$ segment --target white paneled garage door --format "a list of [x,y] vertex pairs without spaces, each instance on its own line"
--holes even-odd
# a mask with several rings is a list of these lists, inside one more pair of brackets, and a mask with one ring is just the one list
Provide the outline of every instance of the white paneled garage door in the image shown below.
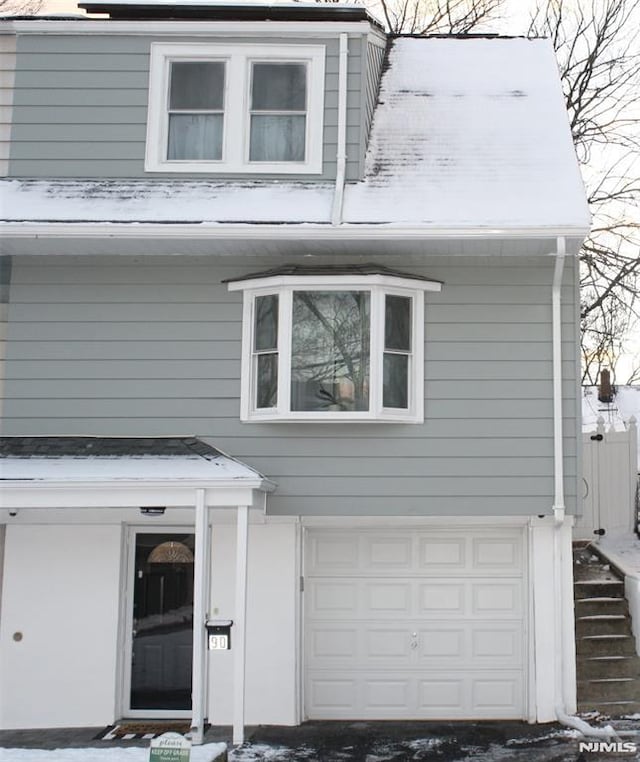
[[525,714],[525,595],[523,533],[519,530],[451,532],[421,529],[413,531],[360,531],[308,530],[305,553],[305,712],[309,719],[388,719],[523,718]]

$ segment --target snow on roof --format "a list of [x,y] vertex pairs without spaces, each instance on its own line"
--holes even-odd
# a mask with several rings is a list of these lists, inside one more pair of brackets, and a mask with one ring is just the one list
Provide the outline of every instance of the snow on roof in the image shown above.
[[456,227],[482,225],[501,227],[571,225],[589,227],[589,214],[568,123],[553,49],[549,40],[467,38],[397,39],[390,50],[388,71],[383,77],[366,160],[365,182],[351,187],[345,199],[345,217],[351,222],[365,222],[390,217],[397,221]]
[[[591,222],[570,133],[551,42],[536,38],[397,38],[392,44],[374,116],[363,181],[346,184],[343,223],[389,224],[441,229],[496,228],[502,229],[567,228],[585,234]],[[8,180],[0,182],[1,219],[8,222],[75,222],[330,223],[334,186],[325,182],[276,181],[234,182],[159,179],[153,180],[50,181]]]
[[153,222],[170,223],[209,222],[300,223],[305,222],[324,223],[330,218],[333,186],[326,183],[234,183],[215,181],[156,180],[152,181],[85,181],[0,180],[0,214],[5,221],[124,222]]
[[264,477],[249,466],[222,453],[201,440],[193,438],[128,438],[74,437],[1,437],[0,442],[0,480],[84,482],[114,480],[139,481],[176,481],[187,480],[210,481],[263,481]]

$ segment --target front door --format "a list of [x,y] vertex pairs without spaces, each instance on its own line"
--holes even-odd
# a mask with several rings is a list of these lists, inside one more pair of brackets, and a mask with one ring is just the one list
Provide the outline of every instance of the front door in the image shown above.
[[128,715],[133,716],[187,716],[191,709],[193,627],[194,533],[174,533],[136,532],[134,554],[131,565],[134,577],[130,616],[131,628],[128,678]]

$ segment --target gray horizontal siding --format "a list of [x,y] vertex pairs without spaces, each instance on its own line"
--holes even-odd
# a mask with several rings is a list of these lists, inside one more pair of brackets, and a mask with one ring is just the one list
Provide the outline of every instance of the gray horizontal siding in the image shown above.
[[[445,281],[442,294],[427,294],[425,364],[426,421],[420,425],[344,424],[240,424],[239,419],[241,296],[229,293],[220,280],[274,264],[277,260],[208,260],[204,258],[76,259],[62,257],[18,260],[13,269],[7,354],[4,434],[200,435],[264,472],[279,484],[268,505],[273,513],[360,514],[511,514],[544,513],[550,510],[553,488],[550,325],[551,262],[502,258],[498,260],[430,260],[428,265],[397,261],[397,267]],[[571,355],[575,332],[573,270],[568,267],[564,294],[566,485],[569,505],[574,508],[576,491],[576,364]]]
[[361,160],[364,167],[364,160],[374,113],[377,102],[382,68],[386,50],[370,41],[366,45],[366,64],[364,68],[362,97],[364,105],[363,110],[363,117],[361,123]]
[[[89,43],[82,37],[28,36],[19,40],[15,92],[14,124],[9,169],[9,175],[19,177],[145,177],[144,162],[146,131],[150,43],[158,38],[94,36]],[[347,119],[347,178],[358,179],[361,169],[362,80],[363,76],[362,38],[349,40],[348,102]],[[310,41],[327,45],[322,175],[309,176],[310,180],[334,179],[337,147],[339,42],[335,39],[319,39]],[[291,43],[292,39],[260,38],[261,43]],[[209,42],[251,42],[241,38],[226,38]],[[260,175],[263,179],[275,178],[279,175]],[[215,177],[248,177],[216,174]]]

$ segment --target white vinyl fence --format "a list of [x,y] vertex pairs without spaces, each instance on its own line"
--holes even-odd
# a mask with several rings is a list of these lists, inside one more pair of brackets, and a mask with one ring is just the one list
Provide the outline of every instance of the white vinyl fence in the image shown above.
[[637,446],[637,425],[634,416],[629,421],[625,431],[606,430],[604,419],[599,416],[596,430],[583,433],[583,483],[584,487],[583,514],[577,521],[574,530],[574,539],[595,539],[601,534],[612,535],[633,532],[636,524],[636,491],[638,479]]

